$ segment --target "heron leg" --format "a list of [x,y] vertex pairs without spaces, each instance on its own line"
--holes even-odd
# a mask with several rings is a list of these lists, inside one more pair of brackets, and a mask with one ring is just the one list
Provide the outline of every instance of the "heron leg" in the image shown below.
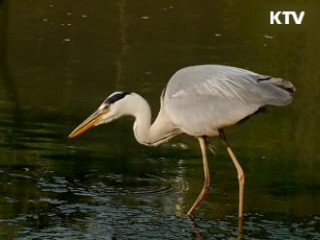
[[208,193],[210,188],[210,184],[211,180],[210,179],[210,175],[208,161],[206,147],[206,139],[205,137],[201,137],[197,139],[199,140],[203,161],[204,177],[204,181],[202,189],[198,197],[191,208],[190,209],[187,214],[188,216],[192,216],[195,210],[197,209]]
[[244,199],[244,192],[245,180],[245,176],[242,168],[238,161],[229,144],[227,140],[223,129],[221,129],[220,132],[220,137],[223,142],[226,146],[227,151],[232,160],[234,165],[236,168],[238,176],[239,186],[239,218],[243,218]]

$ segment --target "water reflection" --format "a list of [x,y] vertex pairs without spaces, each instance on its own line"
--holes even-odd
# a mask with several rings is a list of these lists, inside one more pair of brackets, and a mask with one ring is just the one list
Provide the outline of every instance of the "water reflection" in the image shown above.
[[[59,134],[61,126],[47,123],[24,122],[23,127],[15,124],[2,115],[1,133],[2,139],[12,136],[15,144],[1,142],[1,166],[0,227],[1,237],[22,239],[27,238],[48,238],[71,239],[87,238],[110,239],[133,239],[162,238],[169,239],[173,236],[179,236],[183,239],[229,239],[239,238],[238,216],[215,212],[208,215],[200,212],[200,216],[193,220],[183,217],[194,197],[186,198],[191,189],[187,170],[200,159],[176,160],[174,156],[166,156],[165,151],[171,152],[177,147],[166,146],[160,150],[162,159],[155,159],[155,155],[150,155],[145,159],[135,159],[141,152],[136,153],[123,159],[124,155],[107,157],[91,155],[94,150],[86,150],[67,144]],[[281,239],[289,237],[299,239],[311,238],[315,239],[320,237],[319,232],[320,220],[319,216],[306,216],[302,218],[287,218],[285,215],[246,213],[242,239]],[[208,209],[208,203],[219,203],[220,212],[225,201],[220,195],[218,190],[213,189],[213,197],[203,206]],[[184,158],[190,155],[186,152],[191,150],[182,143],[175,152]],[[135,166],[135,170],[128,168],[129,161]],[[6,132],[10,125],[14,134]],[[236,204],[238,194],[234,193],[234,198]],[[4,163],[3,159],[12,159]],[[121,166],[114,162],[121,161]],[[197,167],[201,171],[201,163]],[[233,213],[237,212],[235,207]]]

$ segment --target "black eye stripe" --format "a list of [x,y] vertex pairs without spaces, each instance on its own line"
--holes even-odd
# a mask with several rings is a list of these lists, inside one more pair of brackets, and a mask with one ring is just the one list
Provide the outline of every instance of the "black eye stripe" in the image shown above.
[[114,103],[115,102],[125,97],[125,96],[131,94],[128,92],[119,92],[121,93],[117,93],[107,98],[104,102],[104,103],[109,104],[109,105]]

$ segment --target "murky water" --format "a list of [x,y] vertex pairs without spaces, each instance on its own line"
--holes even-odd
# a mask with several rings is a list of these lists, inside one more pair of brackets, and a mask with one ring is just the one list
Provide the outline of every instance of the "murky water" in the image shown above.
[[[308,24],[294,30],[264,28],[264,14],[255,19],[245,11],[254,11],[255,5],[238,1],[203,2],[169,0],[165,1],[93,1],[49,0],[15,1],[1,0],[0,5],[0,217],[0,239],[236,239],[238,235],[238,221],[237,216],[238,186],[235,169],[219,140],[212,140],[217,155],[210,155],[213,186],[209,195],[192,221],[184,216],[200,191],[203,176],[200,151],[197,141],[187,136],[182,136],[157,148],[148,148],[137,144],[132,134],[132,119],[125,119],[97,128],[74,140],[68,140],[67,136],[73,128],[91,113],[107,95],[116,90],[138,91],[149,101],[156,115],[161,90],[174,72],[184,66],[210,63],[232,65],[289,79],[298,87],[294,103],[287,108],[273,109],[227,131],[227,135],[246,173],[245,216],[243,239],[320,239],[320,158],[318,152],[320,127],[318,110],[320,69],[318,58],[320,34],[318,29],[311,29]],[[313,9],[320,9],[314,4]]]

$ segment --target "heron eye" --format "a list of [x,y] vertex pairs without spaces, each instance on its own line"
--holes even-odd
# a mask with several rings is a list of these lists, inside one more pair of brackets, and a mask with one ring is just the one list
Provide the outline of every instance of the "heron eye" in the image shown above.
[[103,103],[102,108],[102,110],[108,110],[110,107],[110,105],[106,103]]
[[110,105],[120,100],[126,96],[126,95],[130,95],[130,93],[128,92],[118,92],[120,93],[116,93],[108,97],[104,102],[105,104]]

